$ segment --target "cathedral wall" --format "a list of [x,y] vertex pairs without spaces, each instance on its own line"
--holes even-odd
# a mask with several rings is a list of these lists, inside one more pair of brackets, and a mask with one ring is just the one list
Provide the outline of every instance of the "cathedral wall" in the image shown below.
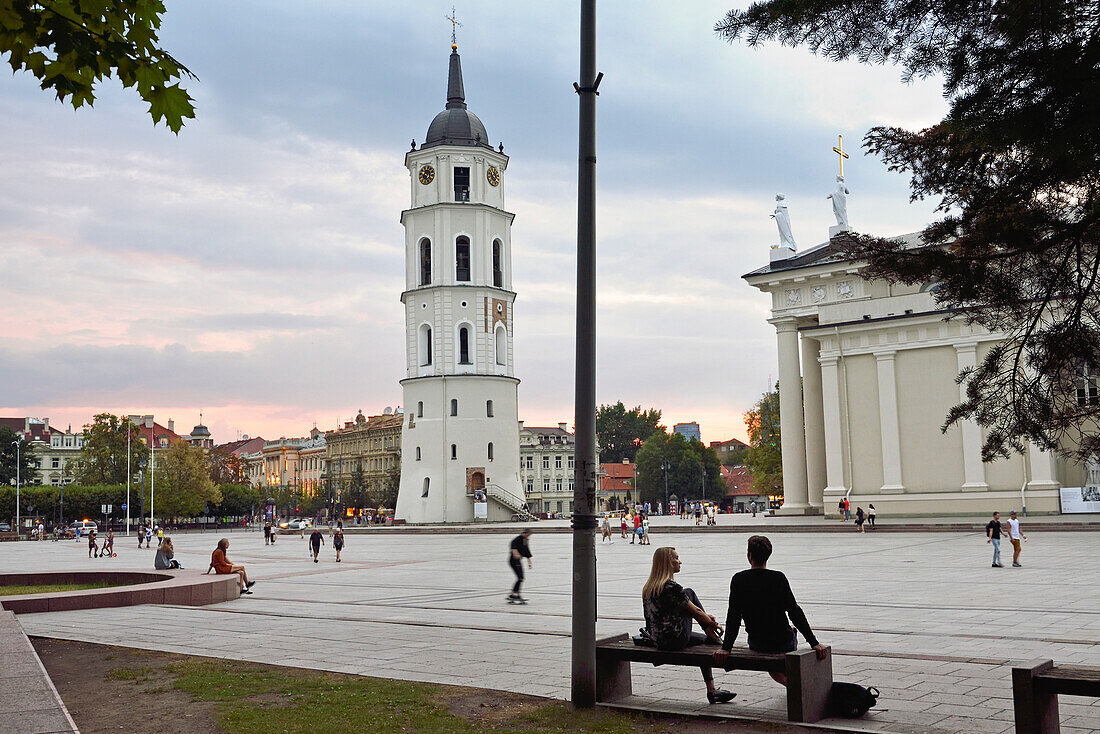
[[866,354],[844,357],[848,402],[848,421],[851,443],[848,449],[851,453],[851,460],[846,462],[845,470],[852,473],[846,478],[855,493],[877,492],[883,483],[883,474],[876,360],[873,355]]
[[958,388],[953,379],[956,369],[956,354],[952,347],[946,346],[922,349],[899,350],[895,358],[903,484],[907,491],[942,491],[958,489],[964,483],[962,437],[959,427],[952,427],[945,434],[940,430],[945,414],[958,400]]

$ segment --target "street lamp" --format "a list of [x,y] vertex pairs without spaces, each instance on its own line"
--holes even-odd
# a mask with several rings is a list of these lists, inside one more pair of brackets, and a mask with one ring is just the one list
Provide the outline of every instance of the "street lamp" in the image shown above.
[[671,465],[667,460],[663,460],[661,466],[664,471],[665,495],[665,506],[667,509],[669,500],[668,485],[668,472],[671,467]]
[[12,445],[16,447],[17,453],[17,460],[16,467],[17,471],[16,492],[16,533],[18,538],[19,527],[20,523],[20,497],[21,477],[20,473],[21,467],[21,449],[22,437],[20,439],[12,442]]

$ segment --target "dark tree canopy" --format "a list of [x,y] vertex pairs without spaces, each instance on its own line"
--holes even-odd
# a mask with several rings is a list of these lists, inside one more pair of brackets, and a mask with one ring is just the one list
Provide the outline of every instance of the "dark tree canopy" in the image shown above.
[[852,237],[846,254],[869,263],[868,275],[909,283],[937,283],[936,300],[958,317],[1006,337],[976,368],[959,375],[967,384],[966,399],[949,413],[944,427],[970,417],[987,428],[982,457],[986,460],[1024,450],[1022,439],[1083,458],[1100,451],[1095,374],[1100,364],[1100,301],[1097,297],[1100,250],[1100,5],[1096,0],[919,3],[903,0],[840,2],[827,0],[769,0],[730,12],[715,30],[730,41],[743,37],[751,46],[770,40],[806,48],[829,59],[899,64],[905,80],[942,74],[950,111],[942,121],[921,131],[879,126],[868,131],[863,144],[892,170],[910,174],[912,199],[935,198],[944,217],[923,230],[924,247],[907,249],[893,241],[863,236]]
[[633,499],[637,501],[648,502],[655,506],[657,502],[665,503],[665,481],[667,464],[667,483],[669,496],[676,495],[681,501],[705,499],[716,501],[725,495],[726,485],[721,476],[721,467],[716,451],[695,440],[688,441],[684,436],[657,431],[650,435],[637,453],[638,490]]
[[774,389],[765,393],[745,416],[745,420],[749,436],[749,446],[744,453],[744,461],[753,479],[753,490],[759,494],[767,496],[782,493],[783,483],[781,445],[781,433],[778,382]]
[[652,408],[644,411],[640,405],[627,410],[621,400],[614,405],[602,405],[598,408],[596,418],[596,430],[600,461],[607,463],[618,463],[624,460],[633,461],[641,444],[654,432],[665,430],[659,424],[662,411]]
[[21,485],[30,485],[37,484],[39,472],[35,465],[36,458],[32,443],[22,438],[13,430],[5,426],[0,428],[0,485],[16,484],[17,478]]
[[164,121],[173,132],[178,132],[186,119],[194,118],[192,99],[178,83],[183,76],[195,77],[190,71],[159,46],[158,33],[166,7],[158,0],[0,0],[0,55],[6,55],[13,71],[26,71],[36,76],[43,90],[52,90],[60,101],[68,99],[75,108],[93,104],[95,86],[105,78],[117,77],[126,88],[133,87],[147,104],[154,122]]

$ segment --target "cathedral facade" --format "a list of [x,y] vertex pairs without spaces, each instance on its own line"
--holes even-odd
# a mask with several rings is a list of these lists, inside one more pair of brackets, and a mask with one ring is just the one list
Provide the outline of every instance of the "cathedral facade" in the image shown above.
[[[969,421],[940,430],[949,409],[961,401],[965,388],[954,381],[960,370],[978,364],[1000,337],[943,310],[932,295],[933,283],[909,286],[863,277],[864,264],[843,258],[838,252],[842,231],[823,244],[799,253],[785,247],[774,248],[770,264],[743,276],[748,283],[771,296],[771,320],[777,331],[785,514],[835,514],[839,500],[848,497],[852,512],[873,502],[880,516],[893,514],[920,516],[1005,513],[1012,509],[1044,514],[1060,512],[1060,488],[1082,486],[1086,468],[1030,445],[1026,453],[988,463],[981,462],[982,427]],[[921,245],[917,234],[900,238],[913,247]]]

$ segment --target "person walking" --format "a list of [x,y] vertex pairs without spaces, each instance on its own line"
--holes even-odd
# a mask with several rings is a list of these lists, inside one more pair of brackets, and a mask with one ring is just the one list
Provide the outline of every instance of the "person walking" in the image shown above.
[[1003,529],[1000,519],[1000,512],[994,512],[991,520],[986,526],[987,544],[992,544],[993,548],[992,568],[1003,568],[1000,556],[1000,540]]
[[522,559],[527,559],[528,569],[533,569],[532,555],[529,545],[529,538],[533,532],[529,528],[524,530],[511,541],[509,553],[509,564],[515,575],[516,580],[508,597],[509,603],[526,603],[525,599],[521,596],[520,591],[524,578],[524,572],[522,564]]
[[633,545],[636,537],[639,541],[639,545],[641,544],[642,526],[642,517],[640,513],[636,512],[633,517],[633,529],[630,541]]
[[271,536],[271,524],[269,521],[265,521],[263,530],[265,543],[265,546],[270,544]]
[[609,513],[604,515],[602,526],[602,534],[601,543],[606,543],[613,544],[610,515]]
[[[692,589],[683,587],[673,579],[683,566],[674,547],[660,547],[654,552],[650,575],[642,589],[643,612],[646,623],[646,632],[658,649],[674,651],[702,645],[721,645],[723,629],[714,616],[706,613],[697,595]],[[716,688],[711,665],[701,665],[700,669],[706,686],[708,702],[712,704],[726,703],[735,698],[736,693]],[[705,634],[693,631],[693,620],[698,622]]]
[[1018,568],[1023,566],[1019,563],[1019,559],[1021,552],[1021,540],[1026,540],[1026,535],[1023,535],[1020,526],[1016,511],[1012,509],[1008,523],[1008,533],[1009,539],[1013,547],[1013,561],[1012,566]]
[[158,525],[156,528],[156,535],[158,543],[158,548],[163,541],[164,535],[164,530]]
[[312,551],[313,560],[316,564],[319,562],[318,557],[321,546],[324,544],[323,535],[318,528],[314,528],[309,538],[309,544]]
[[845,499],[841,498],[838,503],[838,513],[840,521],[843,522],[845,521],[844,510],[844,500]]
[[864,532],[864,526],[865,516],[864,512],[862,508],[857,506],[856,517],[856,524],[859,532],[862,533]]
[[750,510],[753,518],[755,518],[757,514],[757,505],[754,499],[750,503]]
[[650,545],[650,533],[649,535],[650,522],[648,516],[644,516],[643,519],[641,528],[642,532],[640,544],[646,545]]
[[344,535],[342,522],[339,522],[336,529],[333,534],[332,544],[335,551],[336,559],[337,563],[341,562],[341,552],[344,546]]
[[151,544],[154,532],[152,525],[147,525],[145,528],[145,535],[146,547],[147,549],[151,548]]
[[703,511],[701,503],[696,502],[694,506],[695,525],[700,527],[702,520],[702,513]]
[[[715,664],[724,665],[736,639],[743,620],[749,649],[764,653],[784,653],[794,651],[798,644],[796,631],[801,633],[815,651],[818,660],[823,660],[829,655],[829,648],[817,640],[803,611],[797,603],[787,579],[782,572],[767,569],[766,564],[772,553],[772,544],[768,538],[759,535],[748,538],[747,553],[750,569],[735,574],[731,580],[729,603],[722,649],[713,654]],[[771,677],[785,687],[788,681],[784,673],[771,672]]]
[[138,548],[142,548],[142,544],[145,538],[145,527],[144,522],[142,522],[137,532]]
[[877,512],[872,502],[869,506],[867,515],[870,529],[875,529],[875,524],[876,516]]
[[627,529],[627,514],[624,510],[620,515],[620,522],[621,538],[625,539],[627,537],[626,533]]

